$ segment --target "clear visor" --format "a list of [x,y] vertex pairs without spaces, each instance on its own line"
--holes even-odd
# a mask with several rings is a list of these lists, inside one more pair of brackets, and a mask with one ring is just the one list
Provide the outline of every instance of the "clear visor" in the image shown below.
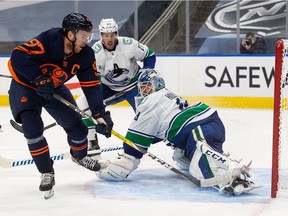
[[81,33],[82,34],[77,33],[76,36],[77,39],[84,41],[88,43],[90,43],[92,41],[94,34],[94,33],[85,34]]

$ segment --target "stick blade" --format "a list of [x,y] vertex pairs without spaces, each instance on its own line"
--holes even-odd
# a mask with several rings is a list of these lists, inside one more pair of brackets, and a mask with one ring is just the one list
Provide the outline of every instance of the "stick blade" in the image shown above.
[[10,118],[10,123],[13,128],[22,133],[23,133],[23,130],[21,126],[13,120],[11,119]]
[[11,168],[12,167],[11,162],[11,161],[5,158],[0,155],[0,167],[7,168]]

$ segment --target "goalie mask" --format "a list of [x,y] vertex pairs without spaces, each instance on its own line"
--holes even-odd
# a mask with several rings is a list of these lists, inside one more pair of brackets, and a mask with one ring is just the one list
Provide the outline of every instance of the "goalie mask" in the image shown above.
[[138,80],[138,89],[139,93],[142,97],[146,97],[148,95],[152,93],[160,90],[164,88],[165,88],[165,82],[163,78],[160,73],[153,69],[143,69],[140,71],[143,71],[139,77]]
[[118,31],[118,25],[113,18],[109,18],[107,19],[102,19],[99,26],[99,32],[102,33],[114,33],[114,31],[117,35]]

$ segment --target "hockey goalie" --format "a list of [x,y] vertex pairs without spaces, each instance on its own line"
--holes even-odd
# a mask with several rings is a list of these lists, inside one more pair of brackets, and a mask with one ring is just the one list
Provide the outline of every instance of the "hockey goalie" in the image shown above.
[[[255,184],[251,181],[249,173],[251,162],[247,165],[242,164],[238,161],[230,158],[228,154],[223,153],[223,144],[225,140],[225,128],[216,110],[201,102],[189,105],[186,101],[169,90],[165,88],[165,81],[158,71],[151,69],[145,69],[140,76],[138,80],[139,97],[136,98],[137,104],[136,116],[129,127],[126,138],[145,150],[147,150],[151,144],[162,140],[170,142],[174,149],[173,158],[178,166],[183,169],[187,169],[192,176],[200,181],[200,187],[215,187],[219,192],[231,195],[239,195],[250,191],[256,188]],[[110,181],[120,181],[124,180],[136,169],[137,169],[143,154],[129,145],[124,143],[124,152],[120,154],[115,160],[109,161],[102,165],[102,169],[96,174],[102,179]]]

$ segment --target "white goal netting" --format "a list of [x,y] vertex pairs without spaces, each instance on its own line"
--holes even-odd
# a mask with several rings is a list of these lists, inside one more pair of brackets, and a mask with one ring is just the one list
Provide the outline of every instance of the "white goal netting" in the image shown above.
[[271,193],[272,197],[283,196],[287,196],[288,192],[288,40],[279,40],[276,45],[275,66],[275,77],[274,108],[273,136],[273,154],[272,177],[272,188]]

